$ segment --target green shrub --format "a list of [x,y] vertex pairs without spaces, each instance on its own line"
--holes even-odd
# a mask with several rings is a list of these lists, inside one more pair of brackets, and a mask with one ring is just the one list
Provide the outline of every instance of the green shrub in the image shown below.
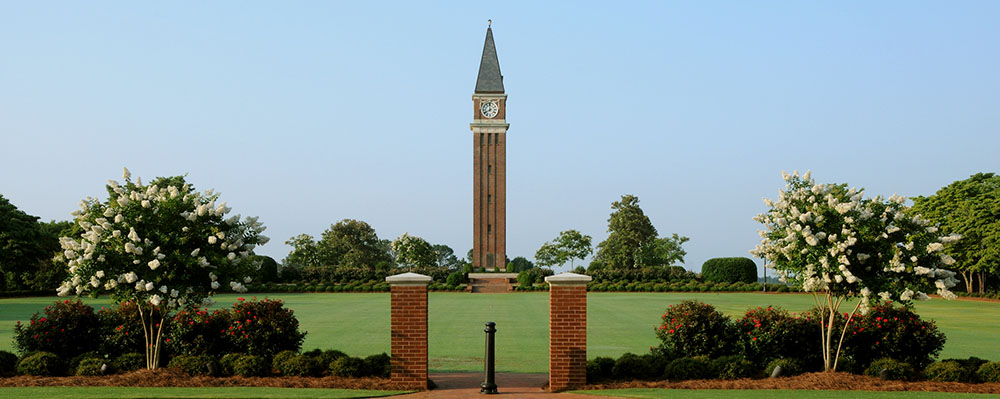
[[318,364],[315,359],[304,355],[296,355],[286,359],[280,363],[276,364],[276,368],[283,376],[312,376],[320,374],[322,370],[318,366]]
[[886,357],[910,364],[917,369],[926,367],[941,350],[945,344],[946,338],[933,321],[922,320],[919,315],[904,307],[886,304],[873,307],[866,315],[856,315],[849,326],[845,339],[842,355],[853,359],[857,368],[863,370],[876,359]]
[[207,355],[182,355],[174,357],[168,364],[168,367],[173,368],[178,368],[187,374],[192,376],[203,375],[211,375],[210,371],[214,369],[217,364],[213,358]]
[[956,358],[944,359],[941,361],[952,361],[956,362],[963,367],[966,378],[966,381],[972,382],[976,380],[976,374],[981,365],[987,363],[987,360],[976,357],[968,357],[970,358],[960,359]]
[[146,359],[144,354],[133,352],[122,354],[111,361],[111,367],[118,372],[127,372],[136,370],[146,367]]
[[260,377],[268,375],[270,372],[270,368],[266,360],[262,357],[251,355],[240,355],[233,360],[232,365],[232,374],[235,375],[245,377]]
[[977,379],[982,382],[992,383],[1000,382],[1000,362],[986,362],[981,365],[978,369],[976,373]]
[[279,353],[273,357],[272,362],[272,368],[281,372],[284,367],[284,363],[298,355],[297,351],[290,350],[286,350]]
[[705,261],[702,267],[702,277],[705,282],[721,282],[732,283],[736,282],[755,283],[757,280],[757,266],[751,259],[744,257],[730,257],[726,258],[713,258]]
[[280,352],[287,350],[299,351],[306,332],[299,332],[299,323],[292,310],[283,307],[283,301],[266,298],[262,300],[253,299],[248,301],[243,298],[238,298],[238,302],[234,303],[232,310],[232,320],[226,331],[234,346],[234,351],[269,358]]
[[741,354],[756,364],[762,366],[777,358],[797,358],[810,370],[822,370],[822,357],[818,350],[803,350],[803,348],[819,348],[821,344],[817,325],[808,314],[797,316],[779,308],[769,306],[765,308],[759,307],[747,311],[744,316],[735,322],[739,338],[737,345]]
[[18,360],[17,356],[12,353],[5,351],[0,351],[0,377],[7,377],[15,375],[17,367]]
[[676,359],[670,362],[666,367],[664,371],[664,377],[670,380],[683,380],[704,379],[711,378],[711,370],[708,364],[703,360],[687,357]]
[[445,283],[449,286],[457,286],[465,283],[466,279],[465,274],[460,271],[455,271],[448,275]]
[[752,377],[758,373],[758,368],[750,361],[740,356],[734,355],[732,356],[726,356],[715,359],[709,362],[709,366],[710,374],[715,377],[728,380]]
[[28,325],[24,325],[19,321],[15,324],[14,335],[14,344],[17,350],[22,353],[35,352],[50,352],[64,359],[71,359],[81,354],[98,350],[101,342],[101,322],[93,308],[78,299],[74,301],[66,300],[58,301],[44,308],[43,312],[33,314]]
[[914,368],[908,363],[889,358],[882,358],[871,363],[863,374],[874,377],[882,377],[882,371],[885,370],[885,379],[890,380],[901,380],[905,381],[912,380],[915,375]]
[[780,376],[783,377],[793,376],[801,374],[804,370],[800,360],[792,358],[780,358],[772,360],[768,363],[765,369],[765,373],[767,376],[771,376],[776,366],[780,366],[782,370]]
[[365,363],[363,359],[351,357],[342,357],[330,363],[328,367],[331,374],[340,377],[362,377],[365,373]]
[[517,274],[518,287],[532,287],[536,281],[537,277],[537,274],[532,272],[529,268],[529,270],[522,271]]
[[662,317],[662,323],[656,330],[656,334],[661,342],[660,349],[668,353],[684,354],[686,356],[697,356],[702,355],[714,358],[734,354],[737,348],[735,344],[738,340],[738,332],[730,319],[710,305],[696,301],[686,300],[679,304],[669,306],[667,310]]
[[959,362],[952,360],[933,362],[924,369],[924,375],[928,380],[942,382],[962,382],[970,380],[970,376],[967,371]]
[[365,373],[366,376],[385,378],[389,378],[391,373],[391,359],[389,355],[385,353],[374,355],[370,355],[364,359]]
[[613,368],[616,360],[609,357],[596,357],[596,358],[588,360],[586,368],[588,382],[594,382],[608,379],[613,376]]
[[75,373],[80,363],[85,360],[90,359],[101,359],[103,363],[104,357],[97,352],[88,352],[79,355],[73,358],[67,363],[67,367],[66,369],[68,372]]
[[348,356],[346,354],[340,351],[336,350],[329,350],[323,351],[319,349],[315,349],[302,354],[311,357],[321,366],[328,365],[334,361],[340,358]]
[[233,366],[238,358],[244,355],[240,353],[229,353],[220,358],[219,362],[220,370],[222,374],[227,376],[234,375]]
[[101,367],[107,368],[105,360],[100,358],[86,358],[79,362],[79,364],[75,370],[75,375],[80,376],[96,376],[105,374],[105,370],[104,372]]
[[612,371],[614,378],[620,380],[627,380],[646,379],[657,372],[651,369],[647,358],[630,353],[625,353],[615,361]]
[[65,374],[65,363],[55,354],[48,352],[37,352],[24,358],[18,363],[17,370],[18,374],[22,374],[36,376],[56,376]]

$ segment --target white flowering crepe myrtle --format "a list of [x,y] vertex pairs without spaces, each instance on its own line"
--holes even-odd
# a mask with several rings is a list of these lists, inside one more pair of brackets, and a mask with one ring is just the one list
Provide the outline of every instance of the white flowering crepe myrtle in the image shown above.
[[[813,294],[818,308],[823,312],[820,321],[825,370],[835,370],[846,328],[856,313],[866,313],[871,305],[884,301],[894,301],[910,307],[913,300],[928,300],[928,293],[935,293],[947,299],[956,297],[949,289],[956,284],[955,273],[944,268],[954,263],[954,259],[940,252],[945,246],[959,240],[958,236],[940,236],[936,226],[912,212],[904,204],[905,198],[895,195],[887,199],[880,197],[865,199],[862,190],[848,188],[846,184],[816,184],[809,171],[801,176],[796,172],[791,175],[783,172],[783,177],[787,184],[776,201],[764,200],[770,210],[753,218],[765,226],[759,233],[763,240],[750,254],[766,259],[783,281],[792,281]],[[835,352],[831,351],[833,326],[841,304],[848,298],[860,298],[854,310],[848,314]]]
[[[124,169],[124,184],[111,180],[107,186],[109,198],[104,201],[89,197],[81,202],[81,209],[73,213],[78,234],[60,239],[63,251],[58,260],[65,262],[69,273],[68,278],[57,290],[58,296],[108,294],[118,303],[134,301],[138,306],[147,342],[147,368],[154,369],[158,363],[163,318],[173,310],[200,306],[211,302],[210,296],[221,287],[237,292],[245,292],[254,270],[260,267],[252,255],[255,247],[266,243],[269,239],[261,234],[265,228],[254,217],[226,216],[231,210],[224,202],[217,204],[219,194],[211,190],[199,193],[181,177],[158,178],[147,186],[139,180],[132,182],[129,171]],[[153,320],[154,309],[158,309],[159,321]]]

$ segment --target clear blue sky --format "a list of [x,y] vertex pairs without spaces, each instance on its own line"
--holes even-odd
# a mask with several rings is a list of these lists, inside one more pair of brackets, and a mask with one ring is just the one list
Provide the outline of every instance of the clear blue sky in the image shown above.
[[571,227],[593,236],[595,245],[605,238],[610,204],[626,193],[634,194],[662,236],[675,232],[690,237],[686,266],[695,270],[710,257],[745,256],[758,240],[753,216],[765,209],[761,197],[775,198],[783,170],[811,170],[819,182],[845,182],[877,194],[925,195],[977,172],[998,172],[1000,143],[1000,1],[777,2],[458,2],[427,5],[422,2],[44,2],[4,1],[0,3],[0,192],[22,210],[46,220],[66,220],[83,196],[103,196],[106,179],[120,179],[122,165],[144,179],[183,174],[199,189],[216,188],[237,214],[260,216],[272,241],[257,252],[282,260],[289,250],[282,242],[302,232],[317,236],[338,219],[351,218],[370,222],[381,238],[393,239],[405,232],[448,245],[463,256],[472,244],[471,101],[488,18],[492,20],[508,101],[508,252],[532,258],[539,245]]

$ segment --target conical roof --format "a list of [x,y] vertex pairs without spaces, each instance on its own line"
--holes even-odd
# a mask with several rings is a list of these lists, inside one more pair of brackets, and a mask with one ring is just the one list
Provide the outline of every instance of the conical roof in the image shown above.
[[475,93],[503,93],[504,91],[502,78],[491,28],[488,27],[476,86]]

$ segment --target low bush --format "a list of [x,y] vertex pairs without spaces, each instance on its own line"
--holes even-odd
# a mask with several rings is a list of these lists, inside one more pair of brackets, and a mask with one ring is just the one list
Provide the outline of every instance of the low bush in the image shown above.
[[96,352],[89,352],[81,354],[71,359],[67,364],[67,371],[71,373],[75,373],[80,363],[85,360],[90,359],[99,359],[104,360],[104,357],[95,351]]
[[952,360],[933,362],[924,369],[924,375],[928,380],[942,382],[962,382],[970,380],[970,376],[967,371],[959,362]]
[[765,373],[768,377],[772,375],[776,367],[781,367],[781,371],[779,375],[781,377],[795,376],[803,373],[804,369],[801,363],[801,361],[793,358],[780,358],[772,360],[768,363],[765,369]]
[[931,363],[944,346],[946,338],[933,321],[923,320],[910,309],[886,303],[872,308],[867,314],[856,316],[849,326],[845,338],[843,355],[854,360],[856,369],[863,370],[877,358],[887,357],[907,363],[919,370]]
[[238,302],[234,303],[231,314],[231,322],[225,333],[231,340],[235,351],[254,355],[269,358],[280,352],[287,350],[299,351],[306,332],[299,332],[299,323],[292,310],[285,308],[282,301],[269,299],[259,300],[253,299],[248,301],[243,298],[238,298]]
[[79,363],[75,370],[75,375],[80,376],[96,376],[105,374],[105,371],[108,367],[105,360],[100,358],[86,358],[79,362]]
[[669,306],[667,310],[662,317],[662,323],[656,330],[656,334],[661,342],[660,349],[666,352],[682,354],[689,356],[706,356],[713,358],[734,354],[737,348],[735,344],[738,340],[738,331],[730,319],[710,305],[696,301],[686,300],[679,304]]
[[71,359],[83,353],[98,350],[101,340],[101,322],[93,308],[78,299],[74,301],[68,300],[58,301],[44,308],[43,312],[33,314],[28,324],[24,325],[19,321],[15,324],[14,333],[14,344],[17,350],[22,353],[35,352],[50,352],[64,359]]
[[12,376],[16,374],[18,360],[17,356],[12,353],[5,351],[0,351],[0,377],[7,377]]
[[729,257],[725,258],[713,258],[705,261],[702,267],[702,278],[707,282],[720,282],[733,283],[737,282],[752,283],[757,282],[757,266],[751,259],[744,257]]
[[708,363],[700,359],[687,357],[676,359],[670,362],[666,367],[664,371],[664,377],[670,380],[685,380],[704,379],[711,378],[712,372]]
[[207,309],[180,310],[173,317],[165,335],[165,346],[173,355],[194,355],[205,354],[216,357],[222,356],[234,351],[234,345],[229,335],[219,333],[232,325],[231,310],[223,309],[211,311]]
[[220,370],[222,374],[228,376],[233,375],[233,365],[237,359],[246,354],[238,353],[229,353],[220,358],[219,362]]
[[266,359],[258,356],[244,354],[235,358],[232,363],[232,374],[235,375],[245,377],[262,377],[268,375],[271,369]]
[[446,280],[446,284],[453,287],[467,283],[466,279],[465,274],[460,271],[455,271],[448,275]]
[[283,376],[315,376],[321,374],[322,370],[314,358],[303,355],[296,355],[286,359],[280,363],[276,364],[276,368]]
[[978,381],[989,383],[993,383],[1000,382],[1000,362],[986,362],[981,365],[977,370],[976,374]]
[[818,326],[809,315],[794,315],[778,307],[769,306],[748,310],[743,317],[735,322],[735,326],[739,332],[739,339],[737,344],[743,356],[760,366],[768,364],[771,360],[779,358],[799,358],[803,365],[808,365],[810,370],[818,370],[822,368],[822,361],[821,354],[812,350],[802,350],[802,348],[817,348],[821,346],[820,338],[817,330]]
[[588,382],[592,382],[610,379],[613,375],[613,368],[615,364],[615,359],[608,357],[597,357],[587,361],[586,369]]
[[145,354],[133,352],[123,354],[115,358],[111,362],[111,367],[117,372],[127,372],[136,370],[146,367],[146,359]]
[[277,370],[284,375],[283,368],[284,370],[284,363],[297,356],[298,356],[298,352],[291,350],[287,350],[280,352],[272,358],[272,369]]
[[726,356],[711,360],[709,363],[710,374],[714,377],[727,380],[746,378],[750,378],[758,374],[758,368],[751,361],[739,356]]
[[168,367],[173,368],[178,368],[187,374],[192,376],[205,375],[211,375],[214,368],[217,369],[217,364],[213,358],[207,355],[181,355],[175,357],[168,362]]
[[973,382],[977,380],[976,374],[977,374],[978,369],[984,364],[989,362],[984,359],[976,357],[971,357],[963,359],[955,358],[945,359],[941,361],[952,361],[957,363],[962,366],[965,375],[966,381]]
[[365,358],[364,362],[366,374],[368,376],[384,378],[389,378],[391,373],[391,359],[389,355],[385,353],[375,355],[371,355]]
[[65,363],[55,354],[48,352],[36,352],[21,359],[17,367],[18,374],[37,376],[57,376],[65,374]]
[[360,377],[365,375],[365,362],[363,359],[352,357],[342,357],[328,364],[329,370],[332,375],[340,377]]
[[901,380],[905,381],[912,380],[915,375],[914,368],[908,363],[889,358],[882,358],[871,363],[863,373],[869,376],[883,378],[887,380]]
[[658,374],[661,370],[652,370],[647,358],[630,353],[625,353],[616,360],[612,369],[612,375],[615,379],[622,380],[646,379],[653,375]]

